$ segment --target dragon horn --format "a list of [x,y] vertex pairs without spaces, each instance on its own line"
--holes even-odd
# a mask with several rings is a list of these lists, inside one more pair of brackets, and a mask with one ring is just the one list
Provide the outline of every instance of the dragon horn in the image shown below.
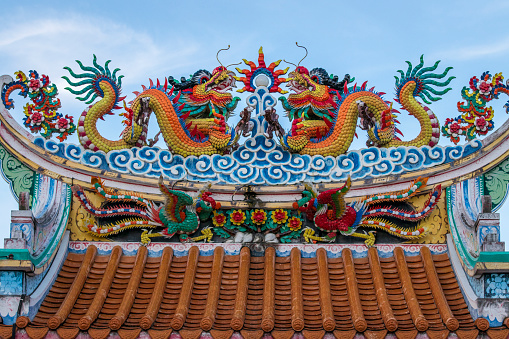
[[289,64],[294,65],[297,69],[298,66],[295,64],[291,62],[287,61],[284,59],[283,60],[283,61]]
[[230,64],[224,68],[227,68],[231,66],[239,65],[243,62],[238,62],[240,63],[236,63]]
[[221,49],[217,52],[216,57],[217,60],[222,67],[224,67],[220,60],[219,60],[218,56],[221,51],[226,51],[230,49],[230,45],[227,46],[229,47]]
[[297,66],[298,67],[303,60],[307,57],[308,53],[308,52],[307,48],[298,44],[298,42],[296,42],[297,47],[299,47],[305,49],[306,53],[306,54],[299,62]]

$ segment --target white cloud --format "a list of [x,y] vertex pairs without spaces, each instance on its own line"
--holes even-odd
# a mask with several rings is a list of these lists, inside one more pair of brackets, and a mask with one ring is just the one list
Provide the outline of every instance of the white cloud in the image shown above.
[[123,84],[126,89],[140,83],[148,83],[148,76],[163,78],[183,67],[189,69],[198,58],[193,57],[200,49],[198,42],[182,37],[162,37],[165,41],[157,41],[148,34],[136,31],[132,28],[106,19],[95,19],[76,14],[52,17],[47,15],[45,19],[35,21],[30,25],[21,26],[16,21],[5,22],[0,30],[0,40],[2,73],[11,73],[20,69],[26,72],[31,69],[47,74],[60,90],[60,97],[64,107],[75,106],[74,96],[62,89],[68,84],[60,77],[67,74],[62,66],[69,66],[76,71],[80,71],[74,60],[79,59],[86,65],[91,65],[93,52],[97,55],[99,64],[103,64],[109,59],[113,59],[110,68],[122,68],[120,74],[124,74]]

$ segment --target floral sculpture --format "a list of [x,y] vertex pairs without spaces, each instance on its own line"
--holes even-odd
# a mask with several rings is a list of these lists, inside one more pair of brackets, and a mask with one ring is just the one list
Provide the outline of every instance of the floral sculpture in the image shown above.
[[77,129],[73,121],[73,117],[56,112],[61,106],[60,99],[56,98],[58,91],[56,85],[51,83],[47,75],[40,76],[36,70],[30,70],[28,78],[21,70],[15,73],[17,80],[6,85],[2,90],[1,95],[4,106],[8,109],[14,108],[14,103],[10,96],[14,90],[20,90],[19,95],[30,98],[31,103],[27,103],[24,107],[24,125],[33,133],[39,133],[48,140],[55,133],[60,141],[63,141]]

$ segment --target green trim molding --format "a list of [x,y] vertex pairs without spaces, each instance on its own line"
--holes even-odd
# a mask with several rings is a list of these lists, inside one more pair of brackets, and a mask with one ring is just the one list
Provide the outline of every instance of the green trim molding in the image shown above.
[[[32,198],[33,196],[33,187],[35,172],[23,165],[18,159],[13,156],[0,144],[0,150],[1,172],[3,178],[7,181],[10,186],[11,191],[17,201],[19,201],[19,194],[24,191],[29,191]],[[33,204],[30,198],[30,206]]]
[[485,192],[491,196],[492,202],[492,209],[496,210],[503,204],[507,197],[508,192],[509,178],[509,158],[507,158],[488,172],[484,174]]

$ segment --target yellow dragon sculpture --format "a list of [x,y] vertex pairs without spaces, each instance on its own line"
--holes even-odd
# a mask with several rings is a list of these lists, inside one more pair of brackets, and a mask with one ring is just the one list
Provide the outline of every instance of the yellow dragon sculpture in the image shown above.
[[331,76],[322,68],[316,68],[310,71],[304,67],[297,65],[296,69],[289,73],[288,86],[294,93],[287,98],[281,96],[280,100],[289,117],[293,121],[290,133],[282,138],[281,143],[292,152],[311,155],[337,156],[347,151],[353,139],[360,116],[360,127],[368,132],[368,146],[388,147],[405,146],[436,146],[440,136],[440,128],[438,120],[432,111],[417,100],[417,96],[427,104],[437,100],[451,89],[438,90],[432,87],[446,87],[454,77],[450,77],[441,83],[433,79],[444,79],[453,67],[447,67],[442,74],[432,73],[437,69],[440,60],[430,67],[425,67],[422,55],[419,63],[414,69],[409,61],[406,73],[400,70],[401,77],[396,77],[396,101],[420,122],[420,133],[411,141],[401,141],[396,135],[399,131],[396,126],[397,121],[394,114],[398,112],[392,108],[392,104],[381,97],[386,93],[374,91],[374,88],[366,89],[367,81],[360,85],[348,86],[352,81],[348,75],[341,81]]
[[79,140],[85,149],[108,152],[113,150],[150,145],[147,140],[148,123],[151,113],[155,114],[162,135],[168,147],[172,152],[183,156],[222,153],[234,142],[234,131],[226,124],[226,120],[234,109],[240,99],[228,93],[235,85],[234,73],[222,66],[217,67],[212,73],[202,70],[198,71],[187,81],[184,77],[179,83],[171,77],[161,84],[158,79],[156,85],[151,80],[149,88],[143,87],[143,91],[135,93],[136,97],[128,108],[124,102],[125,112],[121,115],[125,117],[124,123],[126,127],[122,133],[122,139],[114,141],[106,139],[97,129],[97,122],[116,109],[120,109],[119,103],[126,98],[121,96],[121,80],[123,76],[117,76],[118,68],[111,72],[108,67],[109,59],[102,68],[98,63],[94,54],[93,67],[85,66],[78,60],[76,61],[83,72],[79,74],[66,67],[72,77],[81,81],[73,82],[67,76],[62,77],[74,88],[66,87],[72,94],[79,95],[77,99],[91,105],[97,98],[101,98],[81,114],[77,126]]

